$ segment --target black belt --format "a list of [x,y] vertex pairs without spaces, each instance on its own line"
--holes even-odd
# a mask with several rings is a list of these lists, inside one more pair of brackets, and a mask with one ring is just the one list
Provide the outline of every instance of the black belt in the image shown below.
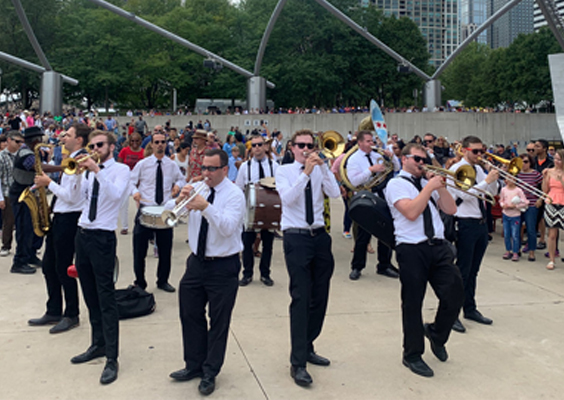
[[[204,257],[204,261],[216,261],[232,259],[232,258],[239,257],[239,255],[240,254],[236,253],[228,256]],[[198,256],[194,253],[191,254],[195,257],[198,258]]]
[[78,231],[83,234],[94,233],[103,233],[105,234],[114,233],[114,231],[97,229],[87,229],[80,227],[79,226]]
[[421,245],[426,244],[430,246],[443,245],[449,243],[447,240],[438,238],[434,238],[432,239],[428,239],[418,243],[402,243],[397,247],[404,245],[413,246],[417,246]]
[[283,231],[284,234],[298,234],[312,236],[316,236],[324,232],[326,232],[325,227],[322,227],[318,228],[308,229],[290,228]]
[[457,221],[472,222],[480,224],[485,224],[486,220],[485,218],[463,218],[457,217],[456,219]]

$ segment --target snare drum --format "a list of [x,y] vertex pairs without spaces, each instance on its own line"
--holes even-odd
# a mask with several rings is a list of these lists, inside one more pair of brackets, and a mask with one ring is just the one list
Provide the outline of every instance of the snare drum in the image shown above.
[[140,208],[139,223],[147,228],[156,229],[169,229],[172,228],[162,221],[162,214],[165,209],[164,206],[149,206]]
[[268,230],[276,230],[280,228],[281,212],[281,200],[276,190],[264,187],[259,184],[250,183],[246,189],[246,202],[247,208],[245,224],[245,229],[248,231],[267,229]]

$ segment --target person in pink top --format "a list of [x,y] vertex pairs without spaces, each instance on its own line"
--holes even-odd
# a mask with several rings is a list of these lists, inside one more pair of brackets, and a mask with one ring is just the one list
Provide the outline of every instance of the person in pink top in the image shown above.
[[503,256],[503,259],[510,259],[515,262],[519,260],[521,216],[521,212],[526,211],[528,206],[528,202],[522,189],[516,186],[513,176],[506,179],[506,186],[501,191],[499,200],[503,215],[503,223],[506,252]]
[[556,242],[558,233],[558,229],[564,229],[564,183],[563,179],[564,173],[564,167],[563,163],[564,155],[564,149],[558,149],[554,156],[554,167],[543,170],[543,180],[542,189],[550,198],[546,200],[545,219],[546,225],[549,229],[548,240],[548,246],[550,262],[545,267],[550,270],[554,269],[554,265],[556,249]]

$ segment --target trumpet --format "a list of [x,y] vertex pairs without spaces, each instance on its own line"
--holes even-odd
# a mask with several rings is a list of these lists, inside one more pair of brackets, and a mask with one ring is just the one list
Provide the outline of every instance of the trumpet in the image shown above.
[[161,215],[162,221],[170,227],[175,227],[178,223],[179,219],[183,216],[188,213],[186,206],[198,195],[208,186],[205,184],[208,180],[208,178],[204,178],[201,185],[195,190],[191,196],[183,200],[176,205],[173,210],[164,210]]
[[[492,194],[482,189],[474,187],[476,177],[476,173],[473,167],[469,165],[462,165],[455,171],[451,171],[447,169],[438,167],[431,165],[423,165],[419,167],[426,172],[432,173],[453,181],[453,183],[445,182],[445,185],[452,188],[463,191],[472,196],[485,201],[495,206],[495,199]],[[480,193],[478,194],[470,192],[470,188]]]
[[91,158],[97,163],[101,162],[98,153],[92,152],[86,156],[77,160],[76,158],[67,158],[62,160],[61,165],[65,174],[71,175],[81,173],[81,169],[80,163],[89,158]]

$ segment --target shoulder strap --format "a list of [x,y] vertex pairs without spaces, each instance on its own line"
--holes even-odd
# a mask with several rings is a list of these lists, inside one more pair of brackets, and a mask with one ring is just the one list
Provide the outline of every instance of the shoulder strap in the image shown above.
[[274,177],[273,170],[272,161],[269,157],[268,160],[270,169],[271,177]]
[[247,171],[248,169],[247,178],[247,184],[251,182],[251,165],[253,158],[252,158],[247,161]]
[[[415,184],[412,180],[404,176],[399,176],[409,182],[419,191],[419,190]],[[431,195],[430,200],[437,210],[439,210],[435,201],[433,197]]]

